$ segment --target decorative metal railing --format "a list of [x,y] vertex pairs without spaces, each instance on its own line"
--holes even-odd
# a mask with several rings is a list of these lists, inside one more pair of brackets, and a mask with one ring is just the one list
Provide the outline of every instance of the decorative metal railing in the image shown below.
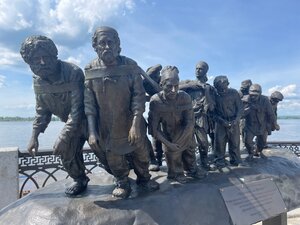
[[[59,156],[53,155],[52,150],[47,150],[38,152],[36,156],[32,157],[29,153],[23,153],[19,152],[19,179],[20,183],[19,188],[19,198],[27,194],[32,190],[38,189],[58,180],[68,178],[68,174],[63,167]],[[83,156],[86,167],[86,173],[92,173],[94,170],[102,168],[102,166],[97,159],[94,153],[89,149],[85,149],[83,152]]]
[[[39,152],[34,158],[27,153],[23,153],[19,152],[19,176],[20,180],[19,195],[21,197],[25,195],[31,191],[47,185],[58,180],[64,179],[68,177],[67,173],[63,167],[61,162],[60,157],[52,154],[52,150],[46,150],[48,151]],[[90,173],[95,172],[103,167],[99,162],[92,150],[88,149],[84,149],[83,154],[85,164],[87,169],[85,173]],[[276,147],[285,148],[290,150],[300,158],[300,142],[291,142],[293,141],[286,142],[282,141],[276,142],[272,141],[267,143],[271,147]]]
[[288,149],[292,151],[293,153],[299,157],[300,157],[300,143],[299,141],[295,142],[297,141],[269,141],[268,144],[269,147],[276,147]]

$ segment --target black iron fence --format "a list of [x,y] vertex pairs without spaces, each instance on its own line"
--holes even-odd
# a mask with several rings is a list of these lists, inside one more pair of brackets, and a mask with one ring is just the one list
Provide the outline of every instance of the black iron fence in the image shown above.
[[298,141],[269,141],[268,144],[269,147],[276,147],[288,149],[292,151],[293,153],[299,157],[300,157],[300,142]]
[[[19,191],[20,189],[19,196],[21,197],[27,194],[31,191],[45,186],[53,182],[67,178],[68,178],[68,174],[63,167],[61,162],[60,157],[52,154],[52,149],[47,151],[39,152],[34,158],[27,153],[23,153],[19,152],[19,176],[20,184]],[[93,152],[89,149],[85,149],[83,152],[84,161],[86,166],[86,173],[91,173],[104,167],[99,163],[97,158]],[[268,146],[275,148],[277,147],[289,149],[300,158],[300,142],[285,142],[281,141],[279,142],[268,142]]]
[[[63,167],[59,156],[53,155],[53,150],[47,150],[38,152],[36,156],[32,157],[29,153],[23,153],[19,152],[19,198],[27,194],[31,191],[45,186],[53,182],[67,178],[68,178],[68,174]],[[83,156],[86,167],[86,173],[91,173],[96,170],[102,168],[102,166],[97,159],[94,153],[89,149],[85,149],[83,152]]]

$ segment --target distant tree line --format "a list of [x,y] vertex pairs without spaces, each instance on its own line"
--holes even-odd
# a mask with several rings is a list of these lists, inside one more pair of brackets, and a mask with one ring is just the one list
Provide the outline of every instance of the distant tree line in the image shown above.
[[[1,122],[6,121],[33,121],[34,119],[34,117],[21,117],[15,116],[17,117],[0,117],[0,122],[3,121]],[[60,121],[58,117],[54,116],[52,116],[51,120],[54,121]]]
[[300,115],[291,115],[289,116],[278,116],[278,119],[300,119]]
[[[33,121],[34,119],[34,117],[0,117],[0,122],[3,121]],[[278,119],[300,119],[300,115],[291,115],[289,116],[278,116]],[[60,119],[58,117],[54,116],[53,115],[51,121],[60,121]]]

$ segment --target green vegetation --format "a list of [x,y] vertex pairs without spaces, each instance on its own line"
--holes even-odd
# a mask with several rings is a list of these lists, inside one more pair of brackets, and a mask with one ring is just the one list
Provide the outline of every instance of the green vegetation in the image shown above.
[[[7,121],[5,122],[10,121],[33,121],[34,119],[34,117],[1,117],[0,115],[0,122]],[[300,119],[300,115],[290,115],[288,116],[278,116],[278,119]],[[53,115],[51,121],[60,121],[60,119],[58,117],[54,116]]]
[[278,119],[300,119],[300,115],[290,115],[288,116],[278,116]]
[[[6,121],[4,122],[11,121],[33,121],[34,119],[34,117],[0,117],[0,122]],[[50,120],[55,121],[59,121],[59,118],[55,116],[52,116],[52,119]]]

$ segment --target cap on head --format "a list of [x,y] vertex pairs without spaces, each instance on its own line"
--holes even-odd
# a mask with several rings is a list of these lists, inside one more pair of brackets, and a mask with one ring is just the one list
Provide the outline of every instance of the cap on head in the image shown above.
[[219,75],[221,76],[216,76],[213,83],[214,87],[216,87],[221,83],[227,82],[225,83],[229,84],[229,82],[227,76],[223,75]]
[[252,81],[249,79],[242,81],[241,84],[242,87],[250,87],[252,85]]
[[179,71],[177,67],[175,66],[165,66],[161,71],[161,78],[160,83],[162,84],[167,80],[173,78],[177,79],[179,83]]
[[157,65],[152,66],[147,69],[146,72],[148,75],[154,74],[155,73],[159,73],[162,69],[162,65],[161,64],[157,64]]
[[98,27],[95,31],[92,39],[92,45],[94,49],[97,45],[97,37],[101,35],[102,33],[104,34],[108,34],[106,33],[112,34],[118,46],[119,45],[120,47],[120,41],[118,33],[114,28],[107,26],[100,26],[102,27]]
[[252,95],[261,95],[262,91],[262,89],[260,85],[258,84],[252,84],[249,89],[249,94]]
[[36,50],[41,48],[45,50],[51,55],[55,57],[57,57],[58,53],[57,47],[51,39],[45,36],[39,35],[35,35],[37,36],[31,36],[26,38],[24,42],[23,42],[21,46],[20,53],[25,62],[29,64],[31,62],[31,58]]
[[282,93],[278,91],[276,91],[272,93],[270,97],[272,99],[277,99],[278,101],[282,101],[284,97]]

